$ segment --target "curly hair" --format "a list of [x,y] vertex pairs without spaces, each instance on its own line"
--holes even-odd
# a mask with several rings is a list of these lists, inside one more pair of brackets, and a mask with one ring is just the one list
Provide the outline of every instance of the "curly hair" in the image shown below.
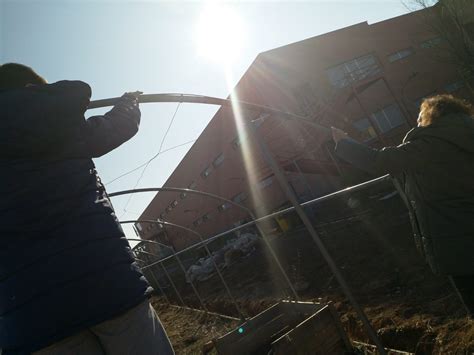
[[46,80],[35,72],[32,68],[22,64],[14,63],[7,63],[0,66],[0,89],[15,89],[22,88],[30,84],[36,85],[47,84]]
[[467,101],[453,96],[449,94],[443,94],[434,96],[424,99],[420,107],[421,121],[421,126],[428,126],[441,117],[451,114],[464,114],[472,116],[474,112],[473,106]]

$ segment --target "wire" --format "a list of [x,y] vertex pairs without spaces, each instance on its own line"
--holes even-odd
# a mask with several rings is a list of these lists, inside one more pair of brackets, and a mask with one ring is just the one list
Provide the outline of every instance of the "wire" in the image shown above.
[[[137,187],[144,175],[150,163],[159,156],[162,152],[162,148],[168,134],[172,126],[178,111],[181,105],[181,102],[179,102],[174,112],[166,131],[160,143],[160,145],[157,153],[145,163],[144,167],[134,187],[134,189]],[[133,196],[131,193],[128,198],[123,208],[123,212],[119,218],[120,219],[122,218],[125,213],[127,213],[126,209],[131,201],[131,200]]]
[[[148,161],[120,175],[115,178],[104,184],[106,186],[130,174],[136,171],[145,166],[148,162]],[[171,147],[162,151],[161,151],[160,155],[164,153],[181,147],[188,144],[193,143],[198,139],[194,139],[189,141],[188,141],[178,145],[174,146]]]

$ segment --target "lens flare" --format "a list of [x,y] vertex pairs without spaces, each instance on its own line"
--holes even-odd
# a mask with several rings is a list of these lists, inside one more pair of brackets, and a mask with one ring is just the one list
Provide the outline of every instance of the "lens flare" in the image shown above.
[[198,53],[202,56],[213,61],[224,64],[229,64],[236,60],[242,48],[244,36],[244,26],[242,21],[235,10],[228,5],[221,4],[214,2],[209,2],[206,6],[199,19],[196,30]]

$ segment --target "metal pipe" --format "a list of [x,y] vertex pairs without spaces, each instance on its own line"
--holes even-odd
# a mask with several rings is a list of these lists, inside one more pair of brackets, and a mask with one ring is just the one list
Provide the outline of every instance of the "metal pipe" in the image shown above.
[[[171,247],[159,242],[154,241],[150,240],[141,239],[137,238],[126,238],[127,240],[132,241],[138,241],[140,242],[154,244],[169,248],[170,250],[171,248]],[[123,223],[121,222],[119,221],[119,223]]]
[[374,329],[370,323],[362,308],[355,299],[349,286],[343,276],[340,272],[332,257],[327,250],[303,208],[299,203],[288,182],[283,172],[262,137],[260,137],[256,125],[251,125],[250,130],[255,141],[258,145],[266,161],[267,161],[285,194],[292,204],[295,210],[303,222],[305,226],[331,270],[346,296],[362,321],[369,336],[376,345],[378,350],[381,355],[386,355],[386,352]]
[[[209,243],[226,235],[254,225],[265,220],[289,213],[295,210],[294,206],[260,217],[254,220],[233,228],[224,232],[219,233],[212,237],[208,238],[203,242],[199,242],[177,252],[177,254],[183,253],[205,243]],[[309,206],[313,204],[322,202],[331,198],[350,192],[358,191],[366,187],[379,182],[385,181],[390,179],[390,175],[384,175],[384,176],[370,180],[360,184],[349,187],[303,203],[300,205],[303,207]],[[142,192],[143,189],[136,189],[131,193],[137,193]],[[132,238],[127,240],[136,240],[146,242],[148,240],[136,239]],[[146,188],[147,191],[159,189],[160,188]],[[170,255],[169,257],[163,258],[162,261],[172,258]],[[146,268],[153,266],[153,264],[143,267]]]
[[[216,271],[218,275],[225,288],[227,293],[234,305],[239,315],[243,320],[245,317],[241,311],[239,306],[231,292],[222,274],[209,249],[205,243],[203,238],[201,234],[189,228],[178,225],[172,223],[166,222],[167,225],[171,225],[180,228],[189,232],[197,236],[203,244],[204,247],[207,254],[211,260]],[[162,222],[150,220],[145,220],[146,222],[150,222],[154,223],[159,222],[165,224]],[[168,258],[157,261],[160,263]],[[129,223],[134,221],[125,221]],[[177,254],[175,253],[172,257]]]
[[352,87],[353,94],[361,109],[369,121],[372,126],[373,127],[378,139],[383,143],[385,144],[386,143],[382,133],[377,123],[373,118],[372,116],[365,108],[356,92],[356,91],[351,82],[351,89]]
[[167,302],[167,303],[171,305],[171,301],[169,299],[161,286],[158,281],[153,272],[153,270],[150,270],[149,272],[154,281],[161,293],[164,297]]
[[[189,281],[192,288],[201,305],[201,306],[207,313],[208,309],[205,304],[197,289],[197,288],[192,280],[189,277]],[[180,267],[184,274],[185,278],[186,281],[187,274],[185,268],[181,261],[181,260],[178,255],[177,256],[173,248],[174,255]]]
[[170,282],[170,283],[176,294],[179,300],[184,307],[185,305],[185,304],[177,288],[169,274],[166,269],[162,262],[160,260],[159,264],[162,268],[166,276]]
[[[174,93],[164,93],[160,94],[143,94],[138,96],[139,103],[158,103],[162,102],[195,103],[214,105],[226,107],[232,107],[233,104],[237,104],[244,108],[271,113],[290,119],[297,119],[313,127],[326,133],[330,133],[330,129],[310,120],[306,117],[302,116],[263,105],[230,99],[224,99],[201,95]],[[120,100],[120,96],[113,98],[91,101],[88,106],[88,109],[92,109],[111,106],[115,105]]]
[[[204,310],[207,311],[207,307],[205,306],[203,301],[192,281],[190,279],[190,283],[195,294]],[[177,255],[174,255],[176,258],[180,267],[184,274],[186,280],[186,271],[180,259]],[[152,256],[159,257],[159,255],[151,253],[144,251],[139,251],[139,253],[141,253]],[[161,262],[159,259],[158,262]]]
[[[214,194],[201,191],[184,188],[166,187],[160,188],[124,190],[108,194],[109,197],[114,197],[126,194],[141,192],[149,192],[153,191],[164,192],[186,192],[186,193],[199,195],[225,202],[244,210],[248,213],[252,220],[256,220],[256,217],[252,211],[252,210],[232,200],[230,200]],[[290,290],[293,296],[298,301],[299,297],[280,261],[269,240],[261,227],[255,222],[255,226],[263,239],[266,247],[267,247],[273,260]],[[173,224],[171,225],[193,232],[195,232],[184,227]]]
[[[168,225],[178,227],[183,229],[188,230],[187,228],[180,226],[167,222],[159,220],[155,221],[151,220],[137,220],[135,221],[120,221],[121,224],[134,223],[138,222],[141,223],[148,223]],[[208,310],[204,303],[202,298],[199,293],[192,280],[189,280],[191,286],[203,309],[206,311]],[[187,275],[186,270],[179,257],[176,253],[173,247],[166,246],[171,249],[173,253],[173,255],[176,259],[180,267],[184,274],[185,280]],[[139,251],[139,253],[144,253],[149,255],[154,256],[159,258],[160,256],[155,254],[143,251]]]
[[[413,123],[409,118],[408,110],[407,110],[405,105],[401,102],[395,94],[392,88],[387,79],[383,75],[382,80],[388,89],[392,97],[393,97],[400,108],[403,115],[406,121],[406,122],[409,126],[411,129],[413,127]],[[403,91],[404,87],[403,88],[402,86],[402,95],[403,95]],[[408,83],[409,79],[407,82]],[[403,100],[403,96],[402,97]]]

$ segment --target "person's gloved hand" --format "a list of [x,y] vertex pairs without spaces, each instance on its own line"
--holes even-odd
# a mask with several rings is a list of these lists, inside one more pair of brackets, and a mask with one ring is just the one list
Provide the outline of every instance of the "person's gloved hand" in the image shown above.
[[131,119],[135,121],[137,125],[140,123],[141,113],[139,108],[138,97],[143,93],[139,91],[134,92],[130,92],[123,94],[117,103],[113,108],[114,113],[122,114],[127,116]]

